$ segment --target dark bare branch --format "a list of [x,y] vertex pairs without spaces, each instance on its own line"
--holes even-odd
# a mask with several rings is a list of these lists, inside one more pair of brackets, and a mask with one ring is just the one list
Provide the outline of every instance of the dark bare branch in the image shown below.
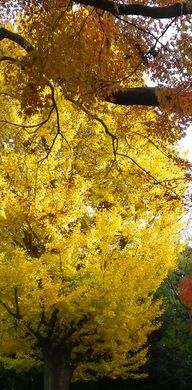
[[155,93],[155,88],[153,87],[138,87],[136,88],[131,88],[120,90],[116,92],[105,98],[106,101],[116,104],[123,105],[136,105],[155,106],[159,106],[159,103]]
[[14,42],[24,49],[28,53],[34,50],[34,47],[24,38],[22,36],[7,29],[2,27],[1,29],[0,27],[0,40],[7,39],[12,41],[13,42]]
[[99,9],[104,10],[102,11],[107,11],[116,16],[125,15],[135,16],[137,15],[146,17],[150,17],[154,19],[161,19],[177,17],[179,16],[192,14],[192,8],[188,6],[187,1],[186,3],[180,2],[174,4],[169,6],[158,7],[158,6],[153,7],[145,5],[139,4],[124,4],[123,2],[119,2],[108,0],[77,0],[73,3],[76,3],[88,6],[92,6]]
[[6,61],[10,62],[17,63],[17,59],[13,58],[15,57],[6,56],[2,56],[1,58],[0,56],[0,62]]

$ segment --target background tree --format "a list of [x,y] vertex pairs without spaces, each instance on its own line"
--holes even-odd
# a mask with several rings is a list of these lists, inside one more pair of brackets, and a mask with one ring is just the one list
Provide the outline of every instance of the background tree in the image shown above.
[[179,256],[179,266],[178,270],[170,274],[159,290],[157,294],[164,298],[165,311],[162,317],[162,327],[151,336],[150,362],[149,360],[150,367],[149,372],[150,378],[155,387],[157,386],[169,388],[175,386],[179,389],[189,389],[191,382],[192,352],[191,321],[186,309],[179,298],[179,293],[178,284],[182,277],[190,273],[192,268],[192,251],[190,246]]
[[[192,297],[192,283],[191,266],[191,262],[189,262],[189,266],[187,263],[186,266],[185,273],[183,274],[181,279],[180,279],[178,284],[179,292],[179,297],[180,301],[184,306],[184,307],[188,309],[189,318],[190,317],[191,317]],[[189,261],[191,260],[191,251],[189,247],[188,253],[187,253]],[[190,333],[191,331],[191,325],[190,327]]]

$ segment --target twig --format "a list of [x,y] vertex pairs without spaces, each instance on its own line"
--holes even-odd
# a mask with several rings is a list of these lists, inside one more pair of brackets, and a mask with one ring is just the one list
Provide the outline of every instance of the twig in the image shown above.
[[0,303],[7,311],[11,316],[17,319],[22,319],[22,317],[16,313],[13,312],[6,303],[4,303],[0,298]]
[[174,194],[178,200],[180,197],[174,190],[170,188],[165,185],[160,181],[154,177],[151,173],[136,162],[133,158],[128,155],[122,153],[118,153],[118,151],[116,154],[122,157],[124,157],[128,159],[134,163],[132,164],[134,164],[147,175],[157,184],[159,185],[170,192],[174,193]]
[[51,90],[52,99],[53,105],[53,109],[55,109],[56,115],[57,127],[57,131],[53,139],[48,151],[44,157],[37,162],[38,163],[40,163],[47,159],[51,152],[58,136],[59,135],[64,139],[69,148],[70,149],[71,149],[70,145],[68,141],[61,132],[60,123],[60,119],[59,112],[55,98],[55,91],[53,86],[49,81],[48,84]]
[[77,101],[76,101],[68,96],[66,96],[66,99],[70,101],[72,103],[78,107],[84,112],[85,112],[87,116],[88,116],[94,120],[98,122],[102,125],[104,129],[106,134],[110,136],[112,140],[112,145],[114,156],[114,158],[116,158],[116,154],[118,149],[118,137],[110,131],[104,121],[96,115],[91,113],[81,104]]
[[19,310],[18,295],[18,288],[16,287],[15,286],[14,291],[15,300],[16,314],[17,318],[20,318]]
[[39,123],[32,125],[24,125],[16,123],[6,120],[0,120],[0,123],[2,123],[17,127],[23,128],[25,129],[36,128],[38,128],[33,131],[35,132],[29,132],[29,134],[32,134],[39,130],[40,128],[41,127],[48,122],[55,108],[54,106],[53,106],[50,111],[46,119]]

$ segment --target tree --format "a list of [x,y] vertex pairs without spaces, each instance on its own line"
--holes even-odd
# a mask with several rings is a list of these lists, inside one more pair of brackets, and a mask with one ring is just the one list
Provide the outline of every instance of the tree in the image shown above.
[[[100,123],[91,124],[84,114],[62,99],[60,103],[60,121],[63,129],[67,129],[68,145],[64,136],[59,134],[53,144],[51,130],[55,125],[55,118],[51,117],[38,131],[25,126],[19,128],[10,124],[16,117],[14,104],[8,121],[2,129],[1,188],[1,207],[0,308],[1,360],[9,366],[30,367],[43,359],[45,372],[45,389],[67,389],[72,376],[73,380],[95,378],[103,375],[111,377],[143,377],[139,369],[145,363],[147,355],[146,338],[158,325],[156,318],[160,315],[162,302],[153,300],[153,295],[168,271],[174,267],[178,246],[178,231],[181,225],[183,185],[185,181],[180,168],[153,145],[136,134],[123,141],[116,157],[117,161],[112,160],[111,138],[103,132]],[[144,164],[157,177],[156,181],[140,168]],[[110,122],[112,118],[106,117],[105,122]],[[177,194],[175,190],[175,179],[177,184]],[[133,161],[137,156],[137,166]]]
[[169,275],[161,286],[157,293],[157,297],[163,297],[165,310],[161,318],[162,322],[162,327],[153,334],[150,338],[151,348],[150,346],[149,376],[154,386],[172,388],[175,386],[179,389],[189,389],[191,384],[192,350],[192,340],[190,330],[191,324],[191,320],[184,305],[180,300],[178,284],[182,277],[190,273],[192,269],[191,257],[192,253],[191,247],[187,247],[178,257],[178,269]]
[[[180,279],[178,282],[178,287],[179,293],[178,295],[181,303],[188,311],[189,318],[191,318],[192,302],[192,283],[191,264],[191,248],[189,247],[185,255],[186,259],[185,264],[186,262],[185,273],[184,271],[182,275],[180,275]],[[191,323],[190,325],[189,331],[191,335]]]
[[[169,271],[176,266],[175,260],[180,247],[179,242],[183,211],[183,197],[190,175],[189,164],[178,156],[174,144],[182,136],[185,129],[176,125],[176,117],[170,116],[169,111],[178,111],[178,105],[172,100],[167,114],[151,108],[113,105],[107,102],[116,99],[120,88],[128,88],[132,95],[144,92],[143,99],[150,94],[156,105],[162,105],[164,87],[154,95],[154,89],[143,86],[143,54],[137,46],[142,34],[137,35],[138,28],[128,28],[112,14],[62,1],[31,2],[17,1],[15,5],[12,26],[5,13],[1,32],[1,85],[0,106],[1,128],[1,165],[0,184],[1,188],[0,253],[0,308],[1,360],[5,365],[25,368],[44,362],[45,390],[67,390],[71,380],[96,378],[100,376],[119,377],[143,377],[140,369],[147,359],[147,350],[146,346],[148,335],[159,326],[157,319],[161,312],[161,301],[153,299],[155,292]],[[166,86],[169,94],[179,89]],[[9,2],[3,0],[2,5],[4,9]],[[138,67],[134,60],[142,62]],[[154,38],[157,46],[159,39]]]

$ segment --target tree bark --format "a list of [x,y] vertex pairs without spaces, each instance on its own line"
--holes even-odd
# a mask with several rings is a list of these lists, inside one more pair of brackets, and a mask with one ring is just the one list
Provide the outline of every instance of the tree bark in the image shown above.
[[4,39],[7,39],[12,41],[16,43],[26,51],[29,53],[34,50],[34,47],[24,38],[20,35],[9,30],[5,28],[1,27],[0,30],[0,41]]
[[66,345],[52,346],[48,346],[43,350],[44,364],[44,390],[69,390],[69,388],[73,372],[73,368],[70,364],[70,360],[71,350],[70,346],[65,344]]
[[136,105],[155,106],[159,106],[159,103],[157,97],[155,93],[155,88],[151,87],[138,87],[136,88],[130,88],[118,91],[105,98],[106,101],[116,104],[123,105]]
[[164,110],[170,113],[177,113],[180,117],[187,116],[192,116],[192,91],[186,91],[179,88],[157,87],[138,87],[132,88],[124,89],[117,91],[106,97],[105,96],[105,101],[115,104],[128,106],[131,105],[157,106],[162,110]]
[[168,6],[159,7],[158,5],[153,7],[140,4],[125,4],[119,2],[108,0],[73,0],[74,3],[82,4],[88,6],[92,6],[102,10],[107,11],[116,16],[131,15],[133,16],[138,15],[146,17],[150,17],[154,19],[158,19],[171,18],[177,17],[183,15],[188,15],[192,14],[192,7],[186,2],[178,2],[172,5]]

